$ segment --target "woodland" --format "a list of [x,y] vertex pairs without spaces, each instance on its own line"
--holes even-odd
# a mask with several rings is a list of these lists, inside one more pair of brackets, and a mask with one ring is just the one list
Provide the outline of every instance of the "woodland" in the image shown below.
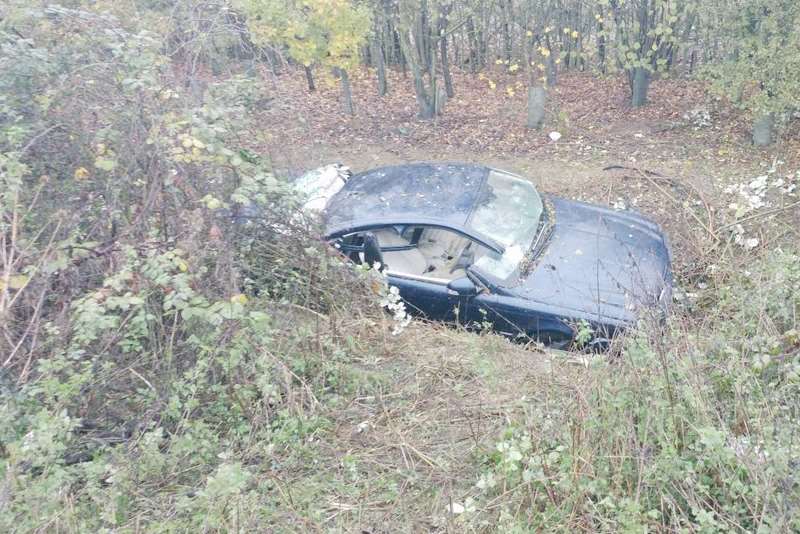
[[[800,5],[794,0],[65,0],[7,0],[0,5],[0,531],[7,532],[669,532],[799,532],[800,528]],[[355,171],[420,160],[483,163],[527,177],[543,192],[646,214],[661,224],[671,243],[676,287],[667,324],[636,324],[605,353],[552,350],[533,339],[511,341],[495,333],[415,320],[401,324],[387,311],[393,292],[379,272],[350,264],[321,239],[320,220],[301,211],[293,180],[315,167],[338,162]],[[264,213],[261,223],[245,227],[231,222],[231,209],[256,204]]]

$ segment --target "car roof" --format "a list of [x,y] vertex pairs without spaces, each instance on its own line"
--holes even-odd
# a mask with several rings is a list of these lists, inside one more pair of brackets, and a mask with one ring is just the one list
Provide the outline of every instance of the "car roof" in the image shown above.
[[466,227],[467,220],[477,202],[481,190],[488,176],[489,168],[480,165],[457,163],[415,163],[377,168],[353,175],[339,192],[331,198],[323,214],[327,235],[332,236],[379,224],[421,224],[441,226],[471,234]]

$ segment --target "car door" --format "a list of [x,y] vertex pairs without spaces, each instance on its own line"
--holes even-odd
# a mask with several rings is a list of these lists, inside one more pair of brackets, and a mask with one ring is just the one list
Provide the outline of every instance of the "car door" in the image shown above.
[[391,286],[395,286],[399,289],[400,295],[407,304],[406,308],[409,313],[416,316],[435,321],[454,322],[458,321],[459,309],[459,296],[450,293],[445,282],[436,282],[406,275],[389,272],[388,277],[388,282]]
[[472,299],[468,312],[470,321],[478,321],[489,326],[495,331],[511,338],[528,338],[537,340],[556,347],[565,347],[570,344],[574,336],[573,328],[558,314],[549,312],[535,303],[513,296],[503,294],[499,292],[482,291]]
[[412,239],[402,241],[399,232],[392,226],[380,227],[367,232],[357,232],[344,236],[338,240],[338,246],[353,262],[362,263],[365,257],[363,249],[370,236],[376,238],[381,251],[381,261],[384,265],[388,284],[398,288],[401,298],[405,301],[407,310],[410,314],[431,320],[448,322],[458,320],[458,314],[456,310],[460,297],[447,289],[447,281],[425,276],[425,261],[413,257],[415,245]]
[[401,296],[407,305],[407,310],[413,315],[431,320],[449,322],[456,321],[458,317],[457,307],[459,302],[458,295],[454,295],[447,287],[448,280],[437,278],[428,272],[428,260],[418,247],[421,227],[407,227],[403,228],[387,227],[375,231],[387,265],[386,271],[389,284],[398,288]]

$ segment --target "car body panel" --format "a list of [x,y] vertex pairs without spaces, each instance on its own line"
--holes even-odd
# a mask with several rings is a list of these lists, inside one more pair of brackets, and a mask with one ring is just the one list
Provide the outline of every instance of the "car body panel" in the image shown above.
[[325,223],[329,234],[340,234],[347,229],[365,227],[380,221],[395,224],[399,221],[408,220],[416,221],[421,218],[439,225],[463,230],[489,172],[487,167],[462,164],[435,164],[419,163],[384,167],[353,175],[342,190],[332,197],[325,211]]
[[434,321],[453,322],[458,322],[458,310],[462,304],[462,299],[448,291],[446,283],[436,282],[403,276],[394,275],[389,271],[388,276],[390,285],[398,287],[401,296],[407,304],[407,311],[413,315]]
[[548,197],[554,208],[554,225],[549,238],[530,270],[510,292],[523,299],[569,310],[582,318],[599,321],[633,322],[643,308],[651,308],[663,302],[671,284],[670,255],[666,239],[655,224],[637,213],[616,211],[598,206],[554,197]]
[[496,331],[510,337],[533,337],[541,339],[546,338],[549,342],[566,340],[573,338],[573,328],[569,320],[574,311],[567,309],[562,309],[542,303],[536,303],[523,300],[517,297],[490,293],[484,293],[477,296],[469,302],[469,306],[465,311],[468,325],[489,325]]

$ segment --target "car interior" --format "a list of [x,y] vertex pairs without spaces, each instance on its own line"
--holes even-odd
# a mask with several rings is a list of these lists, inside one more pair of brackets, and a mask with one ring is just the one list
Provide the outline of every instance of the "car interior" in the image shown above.
[[[474,262],[477,254],[482,254],[484,248],[468,238],[448,230],[432,227],[406,225],[381,228],[372,231],[380,247],[383,261],[388,271],[400,275],[407,275],[446,282],[466,276],[465,268]],[[347,236],[343,242],[357,245],[358,236]]]

